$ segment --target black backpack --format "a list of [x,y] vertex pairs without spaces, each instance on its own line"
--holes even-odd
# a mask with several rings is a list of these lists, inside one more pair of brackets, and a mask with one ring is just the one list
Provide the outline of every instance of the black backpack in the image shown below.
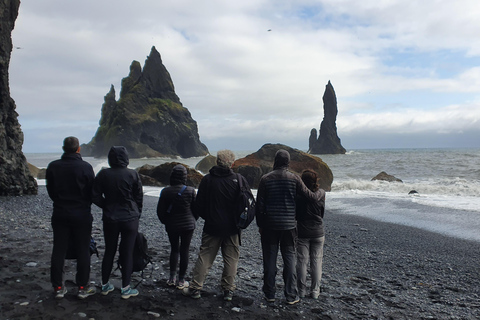
[[237,178],[239,183],[240,191],[237,202],[238,204],[238,213],[236,223],[237,228],[242,229],[246,229],[251,223],[255,217],[255,207],[256,205],[254,197],[250,189],[244,186],[241,175],[237,174]]
[[142,272],[149,263],[152,263],[152,257],[148,253],[148,244],[146,239],[143,233],[138,232],[135,243],[133,254],[133,272]]

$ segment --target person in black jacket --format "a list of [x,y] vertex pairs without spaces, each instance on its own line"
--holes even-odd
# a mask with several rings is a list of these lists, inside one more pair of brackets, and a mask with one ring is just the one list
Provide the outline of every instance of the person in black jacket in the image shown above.
[[88,286],[90,274],[90,243],[93,218],[91,212],[91,194],[94,177],[94,171],[90,164],[81,159],[79,142],[76,137],[68,137],[64,139],[63,146],[64,153],[59,160],[55,160],[48,165],[46,172],[46,186],[49,197],[53,200],[53,214],[51,220],[53,232],[53,247],[51,259],[51,282],[54,288],[57,300],[63,298],[67,291],[64,282],[64,262],[69,245],[73,245],[73,250],[76,254],[77,262],[76,284],[78,285],[78,298],[83,299],[95,293],[95,289]]
[[303,195],[314,201],[318,201],[324,196],[324,192],[321,188],[315,192],[311,192],[297,175],[289,171],[290,155],[286,150],[281,149],[276,152],[273,171],[266,174],[261,178],[257,192],[256,219],[261,236],[264,270],[264,282],[263,289],[267,302],[275,302],[275,279],[277,271],[277,258],[279,246],[284,264],[283,273],[284,285],[284,292],[286,299],[286,303],[291,305],[300,302],[297,290],[296,271],[296,249],[297,235],[295,215],[295,199],[297,195]]
[[217,165],[210,169],[209,173],[203,177],[198,189],[196,204],[199,215],[205,220],[199,254],[193,272],[193,277],[189,288],[183,288],[182,294],[197,299],[201,297],[201,290],[208,272],[214,261],[218,251],[221,248],[224,265],[221,282],[221,286],[224,292],[224,300],[231,301],[236,287],[235,279],[239,257],[240,236],[236,223],[236,218],[239,214],[237,200],[240,193],[240,188],[238,179],[242,179],[243,185],[248,188],[248,183],[244,177],[233,172],[231,168],[236,158],[231,150],[222,150],[217,153]]
[[[308,263],[310,262],[311,286],[310,296],[314,299],[318,299],[320,292],[320,284],[322,275],[323,249],[325,238],[324,226],[323,221],[325,206],[325,197],[318,201],[312,201],[301,195],[297,197],[296,204],[297,229],[298,233],[297,252],[297,284],[300,298],[305,297],[307,288],[306,281]],[[301,179],[309,189],[314,192],[320,188],[317,182],[317,173],[312,170],[303,170]]]
[[[170,261],[170,276],[167,282],[168,286],[177,286],[178,290],[189,286],[189,282],[185,280],[185,276],[188,266],[190,244],[198,217],[194,212],[194,204],[196,196],[195,188],[186,185],[187,177],[187,170],[183,165],[179,164],[173,168],[170,178],[170,186],[162,189],[157,206],[157,214],[160,222],[164,224],[168,235],[171,246]],[[180,263],[178,283],[176,281],[176,273],[179,256],[180,258]]]
[[124,146],[112,146],[108,155],[109,168],[101,170],[95,178],[92,196],[93,202],[103,210],[103,225],[105,244],[105,251],[102,263],[102,296],[114,290],[114,286],[110,284],[109,279],[112,269],[117,248],[119,235],[121,235],[119,254],[122,276],[122,282],[121,295],[123,299],[138,295],[138,290],[130,287],[130,283],[133,266],[133,252],[143,205],[143,193],[141,181],[137,171],[127,168],[129,163],[128,152]]

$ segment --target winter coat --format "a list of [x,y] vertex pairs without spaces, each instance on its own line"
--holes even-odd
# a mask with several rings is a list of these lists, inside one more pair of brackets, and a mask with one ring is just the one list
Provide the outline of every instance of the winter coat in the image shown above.
[[121,146],[113,146],[110,150],[108,156],[108,161],[111,168],[103,169],[95,177],[92,195],[93,201],[96,205],[103,209],[103,221],[107,223],[129,221],[140,218],[143,204],[143,193],[141,181],[139,175],[135,170],[127,168],[129,161],[127,150]]
[[[186,168],[182,165],[177,165],[173,168],[170,180],[170,186],[165,188],[161,191],[157,207],[157,215],[161,223],[165,224],[167,232],[176,232],[194,230],[198,216],[195,212],[195,204],[196,192],[194,188],[190,186],[186,186],[187,174]],[[185,185],[186,187],[180,196],[178,194]],[[172,209],[168,212],[170,207]]]
[[248,183],[244,177],[236,174],[229,168],[221,166],[215,166],[209,170],[209,174],[204,176],[199,186],[196,202],[199,214],[205,221],[203,232],[213,236],[224,237],[230,236],[239,233],[236,223],[236,218],[239,213],[237,200],[239,196],[240,190],[238,179],[240,176],[244,185],[248,187]]
[[64,153],[61,158],[50,163],[47,168],[46,173],[46,186],[49,197],[53,200],[53,210],[52,221],[76,224],[91,224],[93,220],[91,213],[91,206],[92,202],[91,193],[95,175],[92,167],[88,162],[84,161],[79,153]]
[[296,205],[295,200],[297,195],[303,195],[315,201],[319,201],[326,193],[321,189],[314,193],[309,190],[302,181],[300,177],[287,169],[290,161],[290,156],[288,152],[284,150],[279,150],[275,157],[274,166],[274,170],[266,174],[261,178],[257,192],[256,213],[256,219],[258,227],[273,230],[290,230],[296,228],[296,222],[295,215]]
[[297,229],[299,238],[317,238],[325,236],[323,220],[325,205],[325,200],[323,199],[317,202],[309,200],[303,196],[298,196],[296,202],[296,207]]

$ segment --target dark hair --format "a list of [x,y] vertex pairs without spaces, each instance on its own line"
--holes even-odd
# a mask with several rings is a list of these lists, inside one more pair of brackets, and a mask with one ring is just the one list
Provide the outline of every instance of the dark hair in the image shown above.
[[317,182],[318,178],[317,174],[315,171],[308,169],[307,169],[302,172],[302,177],[301,175],[302,180],[307,187],[309,189],[314,192],[318,190],[319,188],[319,186]]
[[65,153],[76,153],[79,147],[79,142],[78,138],[71,136],[65,138],[63,144],[63,149]]

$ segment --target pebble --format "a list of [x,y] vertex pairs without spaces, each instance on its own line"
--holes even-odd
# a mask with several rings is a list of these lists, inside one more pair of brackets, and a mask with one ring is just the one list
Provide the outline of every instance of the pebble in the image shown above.
[[85,313],[79,312],[78,315],[80,318],[86,318],[87,316]]
[[37,263],[35,262],[29,262],[25,265],[28,267],[36,267],[37,265]]
[[160,315],[161,314],[150,311],[148,311],[147,314],[151,315],[157,318],[161,317],[160,316]]
[[28,302],[24,302],[19,304],[21,305],[19,306],[26,306],[30,303]]
[[237,312],[241,312],[241,308],[235,307],[234,308],[233,306],[232,311]]

